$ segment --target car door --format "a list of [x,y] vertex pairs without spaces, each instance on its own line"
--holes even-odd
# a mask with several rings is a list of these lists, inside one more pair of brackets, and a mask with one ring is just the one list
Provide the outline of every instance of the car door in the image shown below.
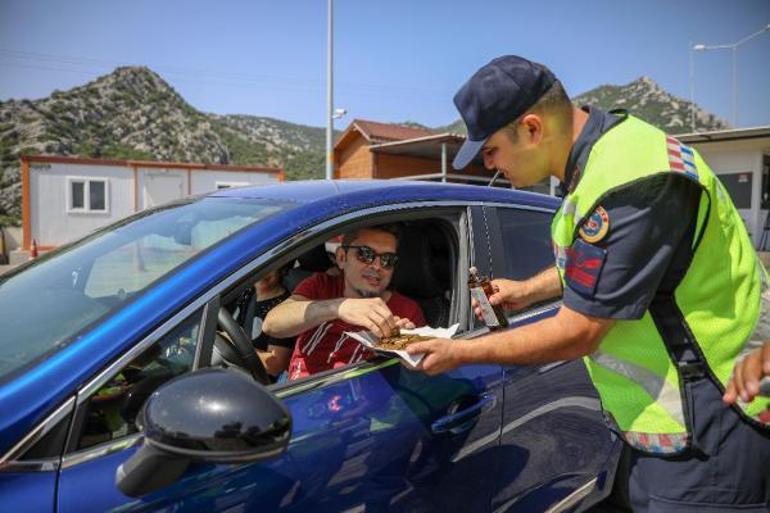
[[70,397],[42,422],[30,438],[32,446],[28,448],[22,443],[9,453],[6,461],[0,461],[0,504],[14,505],[14,511],[20,513],[46,513],[55,511],[57,475],[66,434],[74,408],[74,397]]
[[[620,443],[605,426],[598,396],[580,360],[556,362],[540,366],[504,366],[504,411],[501,447],[512,456],[498,473],[499,487],[491,503],[494,512],[508,511],[572,511],[596,500],[607,492],[611,484]],[[550,224],[553,213],[546,209],[504,207],[478,207],[475,218],[486,219],[491,236],[491,276],[522,280],[554,265],[550,239]],[[554,315],[560,307],[560,301],[556,299],[509,316],[510,329]]]
[[56,512],[71,512],[107,511],[125,504],[128,499],[115,488],[115,472],[118,466],[132,454],[139,439],[136,417],[146,398],[163,383],[198,367],[205,336],[204,323],[204,312],[208,308],[193,305],[176,315],[164,325],[141,341],[104,371],[96,376],[79,391],[75,413],[60,466],[56,502]]
[[[292,438],[287,451],[274,461],[243,465],[194,464],[178,482],[140,498],[129,498],[120,493],[114,485],[115,470],[135,452],[138,438],[125,423],[126,411],[103,413],[113,393],[120,393],[120,375],[129,367],[145,368],[155,358],[176,354],[176,347],[196,340],[198,344],[208,344],[205,333],[211,331],[211,308],[219,304],[220,294],[230,283],[222,283],[211,291],[204,309],[184,318],[177,316],[175,328],[153,335],[158,342],[141,342],[145,350],[117,365],[110,376],[103,375],[79,401],[79,422],[82,427],[94,407],[102,413],[92,424],[102,423],[102,429],[89,431],[89,440],[83,441],[84,428],[75,426],[69,454],[64,457],[59,483],[58,512],[63,513],[112,510],[145,511],[167,508],[177,511],[356,511],[443,511],[454,509],[488,512],[492,493],[490,476],[499,446],[503,392],[502,371],[499,365],[473,365],[434,378],[408,369],[396,359],[381,357],[272,388],[293,416]],[[465,269],[477,259],[476,246],[486,256],[487,239],[474,239],[463,207],[451,209],[456,232],[454,300],[465,307],[450,320],[464,322],[460,332],[468,330],[469,308]],[[360,219],[385,215],[388,221],[448,214],[426,208],[392,214],[382,210],[359,213]],[[270,266],[270,260],[258,261],[258,265]]]

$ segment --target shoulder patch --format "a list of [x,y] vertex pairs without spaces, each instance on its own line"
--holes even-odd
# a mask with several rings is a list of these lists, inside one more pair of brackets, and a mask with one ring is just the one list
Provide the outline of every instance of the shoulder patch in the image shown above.
[[566,252],[567,257],[566,261],[565,278],[566,283],[574,290],[589,297],[593,297],[602,270],[606,259],[607,250],[587,243],[582,240],[577,239],[572,247],[568,248]]
[[609,217],[606,211],[603,207],[599,206],[583,223],[579,230],[580,237],[587,242],[592,244],[600,241],[606,236],[609,230]]

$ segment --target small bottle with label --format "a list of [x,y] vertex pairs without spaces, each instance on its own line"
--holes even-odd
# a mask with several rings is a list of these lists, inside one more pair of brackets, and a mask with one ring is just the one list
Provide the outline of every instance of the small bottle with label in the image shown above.
[[481,276],[476,267],[469,267],[469,273],[468,284],[472,298],[474,298],[481,308],[483,318],[486,325],[490,330],[496,330],[504,328],[508,326],[508,322],[504,312],[500,305],[494,306],[490,303],[489,298],[494,292],[491,282],[486,276]]

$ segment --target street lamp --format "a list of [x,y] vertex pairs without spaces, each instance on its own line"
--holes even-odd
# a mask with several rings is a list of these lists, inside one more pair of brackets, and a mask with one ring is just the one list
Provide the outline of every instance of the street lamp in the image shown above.
[[[770,30],[770,22],[765,27],[747,36],[732,44],[710,45],[702,44],[696,44],[692,46],[690,55],[691,59],[690,65],[691,81],[691,101],[693,101],[694,81],[694,62],[692,52],[699,51],[730,49],[732,54],[732,124],[735,129],[737,126],[737,81],[736,52],[737,48],[752,39]],[[694,116],[693,107],[691,104],[691,124],[694,132]]]

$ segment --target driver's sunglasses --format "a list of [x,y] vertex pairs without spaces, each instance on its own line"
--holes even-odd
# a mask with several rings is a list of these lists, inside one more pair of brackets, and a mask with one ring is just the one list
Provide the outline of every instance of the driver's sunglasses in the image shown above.
[[366,264],[372,264],[377,256],[380,258],[381,267],[384,269],[392,269],[398,261],[398,257],[397,254],[392,252],[378,253],[368,246],[360,245],[342,245],[341,247],[347,251],[349,249],[356,249],[356,256],[359,261]]

